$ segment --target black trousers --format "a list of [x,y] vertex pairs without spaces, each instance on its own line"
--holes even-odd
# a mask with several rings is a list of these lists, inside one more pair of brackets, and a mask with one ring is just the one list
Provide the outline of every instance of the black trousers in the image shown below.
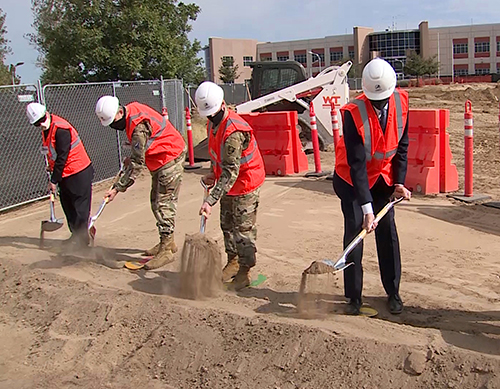
[[[375,231],[375,235],[379,268],[383,287],[388,295],[398,294],[401,275],[401,262],[399,241],[394,217],[395,212],[393,207],[380,221]],[[344,249],[361,231],[363,220],[363,212],[355,197],[354,188],[335,173],[333,179],[334,190],[341,201],[341,206],[344,217]],[[363,241],[348,255],[347,262],[355,263],[344,270],[344,285],[345,297],[352,299],[361,299],[363,283],[363,270],[362,265]],[[378,213],[388,202],[395,188],[387,185],[381,176],[370,190],[373,198],[374,214]]]
[[94,170],[91,163],[87,168],[75,174],[65,178],[59,183],[61,205],[65,214],[68,225],[73,237],[80,239],[88,244],[88,233],[87,229],[90,216],[91,205],[92,183]]

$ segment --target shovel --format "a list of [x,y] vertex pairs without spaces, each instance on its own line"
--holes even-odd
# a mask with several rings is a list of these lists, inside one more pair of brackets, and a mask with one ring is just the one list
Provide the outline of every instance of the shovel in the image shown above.
[[[88,231],[91,241],[92,246],[94,245],[94,241],[96,233],[96,228],[94,225],[106,206],[109,202],[109,197],[105,196],[96,214],[90,218],[88,227]],[[122,174],[124,170],[125,165],[122,165],[122,167],[113,180],[113,184],[110,188],[110,191],[111,190]]]
[[[367,234],[367,230],[363,229],[351,242],[346,248],[336,262],[326,259],[312,262],[308,268],[304,270],[303,275],[308,274],[320,274],[340,272],[353,264],[352,262],[346,263],[347,257],[356,246],[364,239]],[[374,223],[378,223],[393,207],[405,198],[401,197],[390,202],[377,214]]]
[[40,247],[43,247],[44,239],[44,231],[50,232],[55,231],[59,229],[63,226],[63,219],[57,219],[55,215],[55,207],[54,205],[55,201],[55,197],[51,190],[50,195],[50,220],[45,220],[41,222],[40,239]]

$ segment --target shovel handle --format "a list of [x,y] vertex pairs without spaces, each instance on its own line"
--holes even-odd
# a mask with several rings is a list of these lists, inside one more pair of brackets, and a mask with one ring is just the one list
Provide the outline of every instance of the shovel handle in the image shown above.
[[[363,229],[351,242],[346,248],[339,259],[337,261],[334,266],[336,269],[341,268],[346,264],[347,257],[354,248],[366,237],[367,233],[367,229]],[[374,223],[378,223],[393,207],[405,198],[401,197],[390,202],[383,207],[376,216]]]

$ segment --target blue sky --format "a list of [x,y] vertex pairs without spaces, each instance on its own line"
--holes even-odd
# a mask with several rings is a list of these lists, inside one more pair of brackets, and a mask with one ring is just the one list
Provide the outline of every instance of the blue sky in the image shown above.
[[[397,29],[416,29],[420,21],[428,19],[430,28],[435,27],[476,24],[500,23],[500,0],[432,0],[406,1],[380,0],[376,1],[360,0],[349,1],[325,0],[194,0],[202,9],[197,20],[193,24],[193,30],[189,38],[201,40],[202,45],[207,45],[209,37],[246,38],[267,42],[324,37],[325,36],[352,33],[352,26],[365,26],[380,31],[393,26]],[[0,0],[0,7],[7,15],[6,24],[8,31],[7,37],[14,53],[7,58],[7,64],[23,61],[24,65],[19,67],[17,71],[23,82],[30,83],[35,82],[40,74],[40,69],[35,66],[38,53],[23,36],[32,31],[31,0]]]

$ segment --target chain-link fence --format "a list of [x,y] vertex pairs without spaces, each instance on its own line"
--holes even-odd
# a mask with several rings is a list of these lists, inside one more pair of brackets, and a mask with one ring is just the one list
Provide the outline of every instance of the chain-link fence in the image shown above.
[[0,158],[1,162],[0,167],[0,209],[7,208],[15,204],[22,204],[30,200],[41,198],[47,194],[47,184],[48,180],[45,171],[44,157],[41,153],[41,138],[40,131],[31,126],[26,116],[26,106],[31,102],[39,102],[39,94],[36,85],[18,85],[14,86],[0,86]]
[[362,79],[360,78],[350,78],[348,79],[349,89],[352,91],[358,90],[362,90]]
[[[221,84],[221,86],[224,91],[224,99],[227,104],[232,105],[238,105],[242,103],[246,102],[250,100],[249,91],[247,84]],[[195,98],[196,87],[192,86],[186,86],[186,95],[185,104],[190,107],[192,106]],[[188,96],[192,97],[191,98],[191,106],[188,100]]]
[[160,113],[165,106],[168,111],[170,121],[180,132],[184,133],[184,89],[180,80],[153,80],[147,81],[46,85],[40,92],[36,85],[23,85],[0,87],[0,157],[4,162],[0,168],[0,211],[47,195],[47,178],[44,168],[44,159],[41,153],[41,136],[40,131],[31,126],[26,117],[26,105],[33,101],[44,103],[48,111],[64,118],[76,128],[91,159],[95,170],[94,183],[114,176],[120,168],[120,163],[130,152],[125,146],[126,134],[101,125],[94,111],[97,100],[104,95],[116,95],[122,105],[135,101],[148,105]]

